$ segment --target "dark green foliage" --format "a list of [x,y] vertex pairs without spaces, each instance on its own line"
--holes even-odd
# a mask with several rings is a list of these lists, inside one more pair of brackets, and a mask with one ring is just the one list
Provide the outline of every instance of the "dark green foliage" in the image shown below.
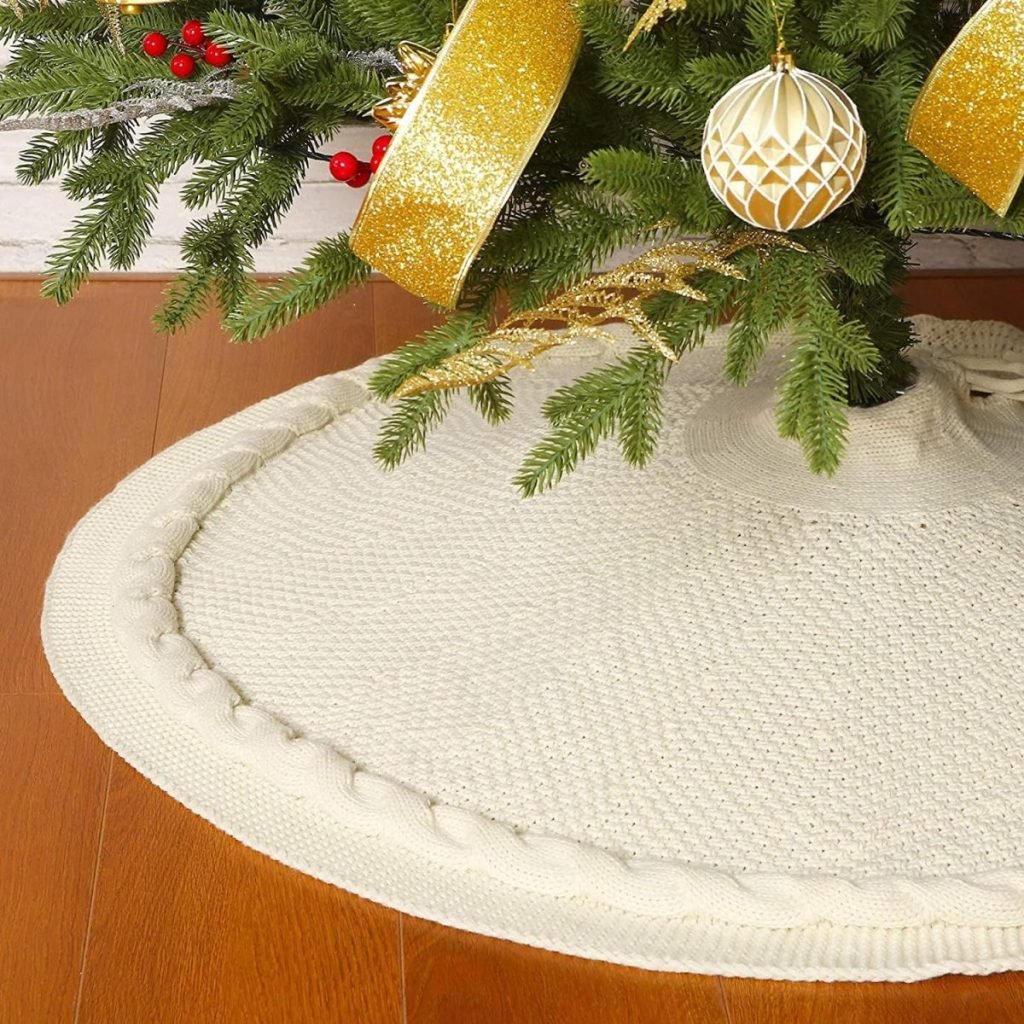
[[662,390],[669,361],[651,349],[642,348],[610,366],[593,371],[569,386],[559,390],[545,404],[544,411],[553,428],[550,434],[528,454],[515,480],[524,495],[530,496],[555,484],[596,448],[605,437],[616,436],[623,456],[632,465],[643,466],[654,453],[661,424]]
[[318,308],[350,287],[366,279],[370,269],[349,250],[347,234],[319,242],[300,268],[286,278],[263,289],[244,295],[227,320],[235,339],[242,341],[251,341],[292,322],[309,311]]
[[375,395],[384,400],[391,398],[403,383],[426,368],[437,364],[446,358],[470,347],[481,339],[486,329],[485,323],[479,316],[472,314],[454,315],[444,324],[427,332],[419,339],[403,346],[390,356],[370,378],[369,386]]
[[773,333],[786,326],[795,312],[799,313],[801,292],[807,283],[806,254],[787,251],[776,254],[775,258],[747,261],[747,283],[740,291],[738,306],[730,328],[725,361],[725,374],[738,385],[746,385],[755,372]]
[[[159,187],[190,165],[183,201],[200,213],[181,238],[184,268],[157,320],[164,330],[177,330],[215,300],[237,339],[251,341],[310,312],[365,278],[368,268],[350,252],[345,235],[323,240],[293,274],[265,288],[250,283],[254,249],[272,235],[301,185],[309,157],[340,125],[362,117],[384,88],[380,79],[344,58],[347,50],[389,47],[406,38],[436,48],[450,17],[449,0],[206,0],[151,8],[124,23],[126,55],[111,46],[94,0],[66,0],[44,8],[27,4],[23,20],[0,5],[0,39],[13,45],[13,59],[0,80],[0,117],[102,106],[127,96],[135,82],[168,75],[166,64],[141,57],[138,41],[151,28],[174,34],[185,17],[200,17],[247,69],[237,99],[149,124],[43,134],[25,148],[18,175],[28,184],[58,177],[84,210],[53,253],[46,292],[65,302],[101,261],[130,267],[148,237]],[[911,370],[901,354],[911,340],[894,289],[906,274],[908,233],[919,226],[954,230],[982,222],[1024,231],[1024,202],[1002,222],[904,141],[908,114],[926,74],[977,5],[943,0],[776,0],[787,16],[786,37],[802,66],[836,81],[856,100],[869,136],[868,168],[853,200],[822,224],[794,235],[806,251],[774,249],[735,256],[745,281],[707,272],[696,279],[708,302],[664,294],[648,303],[648,314],[677,354],[701,345],[709,330],[731,319],[724,372],[740,386],[753,377],[772,334],[787,328],[795,340],[780,388],[779,427],[802,445],[814,471],[833,472],[843,449],[847,406],[888,400],[909,382]],[[389,400],[406,379],[480,340],[499,303],[525,310],[587,276],[623,247],[743,227],[711,194],[700,166],[699,151],[706,114],[725,90],[765,63],[776,39],[769,0],[693,0],[624,53],[622,45],[647,2],[580,1],[585,47],[565,99],[473,268],[459,309],[446,324],[385,360],[370,382],[378,397]],[[552,431],[527,457],[517,483],[529,495],[553,484],[605,440],[615,439],[628,462],[642,466],[656,451],[663,386],[673,364],[641,347],[553,395],[545,408]],[[382,431],[376,454],[389,467],[420,447],[450,406],[450,394],[433,393],[399,400]],[[511,386],[505,378],[470,390],[469,400],[492,423],[509,415]]]
[[[102,107],[131,95],[131,87],[140,81],[171,77],[166,62],[146,59],[138,49],[143,34],[156,28],[174,36],[187,16],[203,18],[209,35],[227,45],[247,69],[243,88],[232,102],[173,115],[142,130],[130,125],[98,130],[49,133],[29,144],[18,170],[23,181],[42,181],[63,173],[65,191],[84,204],[83,212],[53,253],[45,293],[68,302],[91,271],[106,259],[115,267],[131,267],[148,238],[160,186],[191,162],[197,165],[183,191],[185,203],[196,210],[213,203],[217,210],[193,222],[182,238],[185,269],[156,320],[163,330],[179,330],[215,299],[240,336],[249,339],[307,313],[365,276],[366,270],[341,243],[324,242],[295,276],[279,288],[249,295],[253,250],[271,236],[300,189],[312,149],[345,123],[360,118],[382,90],[380,78],[343,59],[343,50],[363,44],[358,31],[350,38],[345,29],[350,13],[347,4],[289,3],[283,18],[257,0],[226,5],[209,2],[147,7],[139,18],[124,18],[125,55],[110,45],[95,0],[69,0],[42,9],[27,4],[23,20],[0,6],[0,37],[13,43],[14,56],[0,81],[0,116]],[[409,30],[423,27],[423,13],[403,19]],[[214,73],[200,63],[200,74]]]
[[801,315],[797,322],[797,343],[789,366],[780,382],[779,427],[782,436],[796,439],[803,447],[812,470],[831,474],[837,467],[844,446],[846,429],[847,377],[852,373],[868,377],[878,365],[879,354],[864,323],[846,318],[836,309],[833,297],[823,282],[819,290],[810,288],[802,298]]
[[375,456],[385,468],[394,469],[411,453],[424,447],[430,431],[443,421],[451,401],[451,393],[443,391],[431,391],[418,395],[400,399],[393,414],[382,425],[374,451]]
[[468,393],[471,401],[477,410],[489,423],[496,424],[508,418],[512,410],[512,391],[511,384],[507,377],[502,377],[495,380],[468,388]]

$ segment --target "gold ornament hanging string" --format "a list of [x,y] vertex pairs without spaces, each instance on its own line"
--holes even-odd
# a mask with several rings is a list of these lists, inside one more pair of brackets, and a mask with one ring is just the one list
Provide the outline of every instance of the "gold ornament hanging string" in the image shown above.
[[[10,10],[21,20],[24,16],[24,8],[19,0],[0,0],[0,5],[7,7]],[[39,0],[39,8],[48,7],[48,0]]]
[[595,275],[535,309],[510,316],[479,342],[408,379],[393,393],[397,399],[431,391],[456,389],[490,382],[517,368],[531,369],[537,357],[550,349],[568,345],[585,338],[614,343],[618,338],[605,326],[619,322],[626,323],[639,338],[671,362],[678,358],[643,309],[644,302],[665,291],[702,303],[708,296],[690,283],[697,273],[706,270],[742,280],[746,275],[728,259],[743,249],[780,247],[806,251],[787,236],[765,231],[745,231],[698,241],[682,241],[659,246],[611,271]]
[[113,43],[120,53],[124,54],[126,50],[124,45],[121,20],[122,16],[136,16],[142,13],[143,8],[147,6],[168,3],[173,0],[96,0],[105,20]]
[[776,0],[768,0],[769,8],[775,25],[776,39],[775,47],[770,60],[770,66],[773,72],[789,73],[797,67],[793,54],[788,49],[785,38],[785,28],[789,7],[780,13]]
[[767,0],[770,11],[775,25],[776,33],[776,43],[775,52],[778,54],[784,54],[788,53],[785,38],[785,26],[788,13],[788,8],[780,14],[779,8],[775,0]]

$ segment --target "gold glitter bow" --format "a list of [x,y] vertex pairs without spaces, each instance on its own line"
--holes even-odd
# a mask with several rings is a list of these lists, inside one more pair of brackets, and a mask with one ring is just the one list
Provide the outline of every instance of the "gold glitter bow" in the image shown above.
[[387,98],[373,108],[372,115],[375,121],[389,131],[395,131],[413,100],[423,86],[429,73],[437,58],[435,53],[415,43],[406,41],[398,44],[396,51],[404,73],[402,78],[390,80],[386,83]]
[[395,392],[397,399],[429,391],[467,387],[494,380],[517,368],[531,368],[536,357],[549,350],[585,338],[614,342],[617,337],[603,326],[613,322],[625,322],[637,336],[672,362],[677,359],[643,309],[643,303],[662,291],[706,302],[706,295],[688,282],[700,271],[707,270],[743,280],[745,275],[727,258],[746,248],[786,247],[804,252],[803,247],[785,235],[762,231],[746,231],[701,241],[688,241],[665,244],[608,272],[595,275],[534,310],[510,316],[477,344],[406,380]]
[[557,108],[577,58],[582,35],[570,0],[469,0],[443,48],[399,119],[394,139],[371,184],[351,234],[351,249],[368,264],[414,293],[441,307],[453,307],[470,267]]
[[628,50],[639,35],[653,30],[667,14],[685,9],[687,5],[687,0],[652,0],[652,3],[637,22],[625,43],[624,50]]
[[1024,0],[991,0],[971,19],[933,69],[911,111],[907,141],[976,194],[997,214],[1005,216],[1024,177]]

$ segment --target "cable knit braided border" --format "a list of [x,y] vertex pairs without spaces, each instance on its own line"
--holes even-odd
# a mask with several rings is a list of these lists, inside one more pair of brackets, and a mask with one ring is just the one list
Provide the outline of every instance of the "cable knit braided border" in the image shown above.
[[519,831],[475,812],[434,802],[414,790],[356,767],[342,752],[297,734],[271,714],[247,701],[229,680],[210,667],[185,633],[174,602],[178,561],[205,519],[228,495],[234,486],[288,449],[298,439],[319,431],[373,401],[361,384],[350,376],[340,375],[311,383],[303,400],[271,418],[263,427],[239,434],[223,453],[202,465],[130,540],[115,582],[114,624],[136,671],[150,684],[169,713],[193,726],[216,749],[242,762],[291,795],[310,800],[341,825],[451,868],[471,869],[534,893],[591,900],[629,912],[662,917],[704,916],[739,925],[780,929],[820,923],[888,929],[940,924],[960,926],[1011,927],[1024,925],[1024,870],[1000,870],[969,877],[881,878],[855,881],[838,877],[753,873],[733,874],[681,862],[624,857],[562,837]]

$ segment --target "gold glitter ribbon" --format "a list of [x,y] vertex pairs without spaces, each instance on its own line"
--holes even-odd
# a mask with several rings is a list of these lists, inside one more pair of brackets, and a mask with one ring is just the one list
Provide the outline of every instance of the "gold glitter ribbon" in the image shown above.
[[807,250],[785,235],[756,229],[699,240],[664,244],[612,270],[591,277],[534,310],[513,314],[477,343],[408,379],[393,393],[397,399],[431,391],[466,387],[490,382],[517,368],[532,368],[535,359],[548,350],[588,338],[614,343],[617,337],[604,326],[616,322],[626,323],[638,337],[673,363],[678,358],[643,309],[643,304],[659,292],[670,292],[702,303],[708,296],[688,282],[698,273],[705,270],[743,280],[746,275],[728,259],[744,249],[782,247],[802,252]]
[[1024,177],[1024,0],[991,0],[971,19],[933,69],[911,111],[907,139],[937,165],[974,192],[995,212],[1004,217]]
[[470,0],[418,93],[409,104],[361,208],[351,235],[351,249],[362,259],[410,291],[441,307],[454,307],[470,267],[553,116],[568,83],[580,47],[581,33],[570,0]]

